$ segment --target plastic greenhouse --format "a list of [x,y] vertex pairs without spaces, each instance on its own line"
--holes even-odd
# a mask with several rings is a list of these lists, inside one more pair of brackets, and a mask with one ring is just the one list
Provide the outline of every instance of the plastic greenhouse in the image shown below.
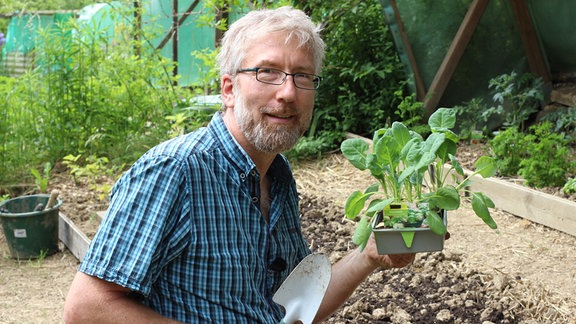
[[[89,24],[106,35],[112,44],[117,34],[115,29],[118,21],[128,19],[141,27],[152,28],[159,31],[159,36],[149,41],[166,57],[178,62],[178,67],[175,73],[181,74],[180,85],[187,86],[196,81],[201,63],[192,56],[192,52],[207,49],[213,49],[221,33],[216,29],[198,25],[198,18],[205,10],[204,1],[194,0],[176,0],[172,1],[154,0],[143,0],[142,5],[143,13],[141,17],[127,17],[117,13],[126,7],[121,2],[115,1],[104,3],[97,3],[89,5],[76,12],[39,12],[19,14],[13,14],[10,21],[6,38],[6,43],[2,49],[2,67],[9,76],[20,76],[25,70],[33,67],[34,61],[34,51],[40,29],[57,28],[57,23],[66,19],[77,19],[79,23]],[[243,15],[243,12],[232,10],[227,18],[232,21]]]
[[2,49],[2,68],[9,76],[18,76],[25,72],[25,70],[32,67],[34,63],[34,50],[37,39],[39,29],[44,28],[53,28],[58,22],[67,20],[73,17],[75,13],[69,12],[38,12],[36,13],[28,13],[20,15],[13,15],[10,20],[6,37],[6,41]]
[[474,0],[464,1],[442,0],[431,1],[411,0],[380,0],[384,10],[386,20],[393,33],[398,52],[412,82],[413,89],[420,101],[424,101],[427,115],[431,114],[438,106],[453,106],[476,97],[485,97],[490,78],[513,71],[530,72],[542,78],[549,91],[552,81],[560,81],[576,71],[576,61],[573,56],[576,51],[576,35],[573,31],[573,23],[576,19],[576,2],[568,0]]

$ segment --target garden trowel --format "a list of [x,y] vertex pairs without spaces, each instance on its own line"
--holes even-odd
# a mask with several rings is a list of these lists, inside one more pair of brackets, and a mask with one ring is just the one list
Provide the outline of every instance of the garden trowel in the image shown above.
[[329,284],[331,273],[331,265],[327,256],[320,254],[310,254],[303,259],[292,271],[273,296],[273,301],[284,307],[285,311],[285,315],[281,323],[291,324],[299,321],[305,324],[312,323],[322,301]]

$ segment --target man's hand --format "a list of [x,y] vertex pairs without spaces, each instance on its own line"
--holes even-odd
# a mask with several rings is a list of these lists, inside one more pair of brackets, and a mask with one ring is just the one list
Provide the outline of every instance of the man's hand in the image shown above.
[[375,266],[381,268],[387,269],[394,268],[401,268],[406,266],[412,263],[415,257],[415,254],[401,254],[381,255],[378,253],[376,244],[374,236],[372,235],[369,240],[363,252],[361,253],[366,253],[369,258],[371,263]]

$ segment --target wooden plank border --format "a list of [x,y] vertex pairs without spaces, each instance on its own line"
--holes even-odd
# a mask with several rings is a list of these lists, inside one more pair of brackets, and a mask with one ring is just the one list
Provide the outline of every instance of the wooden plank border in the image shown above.
[[[563,232],[576,237],[576,203],[572,201],[548,194],[514,183],[496,178],[485,178],[478,175],[472,177],[472,182],[469,190],[485,192],[493,201],[497,208],[523,218]],[[471,174],[471,170],[466,173]]]
[[[542,192],[531,188],[494,177],[490,178],[484,178],[479,175],[475,175],[470,179],[471,183],[468,189],[472,191],[482,192],[489,196],[495,204],[496,208],[517,216],[571,235],[576,237],[576,203],[572,201]],[[450,165],[447,164],[443,166],[446,173],[450,170]],[[466,177],[474,172],[464,169],[464,173]],[[452,174],[461,179],[463,178],[458,175],[452,169]],[[451,181],[450,176],[446,181]]]
[[67,217],[63,214],[59,212],[59,238],[78,260],[82,260],[87,250],[90,243],[90,239]]

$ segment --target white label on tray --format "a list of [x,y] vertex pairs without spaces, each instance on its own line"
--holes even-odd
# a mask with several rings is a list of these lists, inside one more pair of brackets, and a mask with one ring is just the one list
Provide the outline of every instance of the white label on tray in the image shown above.
[[27,236],[27,234],[26,229],[14,229],[14,237],[17,238],[26,238]]

